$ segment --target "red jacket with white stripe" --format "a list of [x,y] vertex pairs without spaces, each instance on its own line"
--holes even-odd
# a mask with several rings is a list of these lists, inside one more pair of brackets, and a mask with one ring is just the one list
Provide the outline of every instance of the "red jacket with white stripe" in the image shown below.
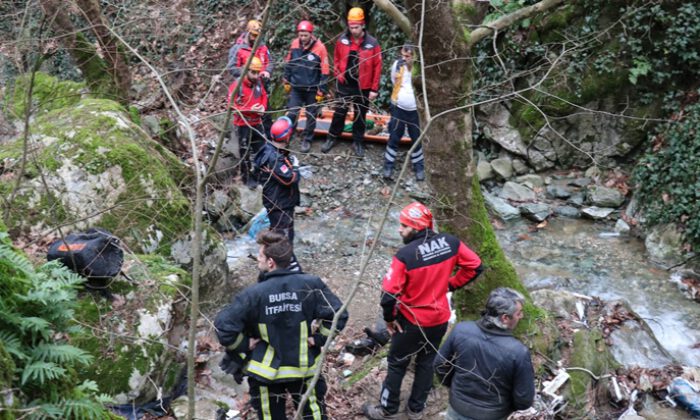
[[384,319],[388,322],[395,320],[399,312],[407,320],[413,324],[425,327],[440,325],[448,321],[450,317],[450,310],[446,295],[448,291],[460,288],[478,276],[483,270],[480,259],[476,254],[457,238],[448,234],[439,234],[427,229],[417,233],[411,242],[399,250],[393,258],[390,268],[383,280],[382,288],[384,292],[381,301]]
[[241,111],[233,113],[233,124],[236,126],[243,126],[247,125],[256,126],[262,124],[262,114],[252,110],[253,106],[258,105],[262,105],[266,110],[268,105],[268,99],[267,94],[260,80],[253,84],[246,76],[233,103],[231,97],[239,81],[235,81],[229,86],[228,95],[228,104],[236,111]]
[[336,42],[334,53],[334,75],[341,84],[346,84],[345,75],[348,62],[348,58],[352,50],[358,51],[359,73],[359,86],[361,90],[367,90],[378,92],[382,65],[381,48],[377,40],[365,32],[363,39],[358,43],[354,42],[352,36],[346,31]]

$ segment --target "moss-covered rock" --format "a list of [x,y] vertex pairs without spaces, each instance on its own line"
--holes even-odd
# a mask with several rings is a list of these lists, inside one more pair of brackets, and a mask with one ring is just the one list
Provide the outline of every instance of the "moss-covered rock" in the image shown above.
[[[37,116],[42,115],[50,111],[77,104],[81,99],[82,95],[87,92],[85,84],[68,81],[62,81],[45,73],[37,72],[34,76],[32,92],[32,102],[30,111],[32,116]],[[15,79],[12,99],[8,110],[10,115],[16,118],[24,118],[26,111],[26,101],[32,74],[26,74]]]
[[[122,238],[132,250],[149,252],[158,251],[168,253],[171,243],[189,231],[191,223],[190,204],[179,189],[178,184],[186,179],[190,171],[175,156],[153,141],[137,126],[131,122],[125,109],[115,102],[101,99],[82,99],[74,105],[52,110],[37,117],[31,127],[29,160],[6,222],[12,234],[25,233],[37,236],[59,225],[74,229],[84,229],[90,226],[101,226]],[[0,193],[9,198],[19,174],[23,149],[22,138],[4,145],[0,158],[6,173],[0,181]],[[55,83],[46,81],[45,85],[63,85],[54,79]],[[40,76],[42,80],[49,80],[49,76]]]
[[118,278],[108,287],[118,297],[111,302],[92,293],[85,293],[79,301],[76,316],[78,323],[84,326],[83,331],[73,335],[72,343],[89,351],[95,358],[93,364],[82,369],[78,373],[81,379],[94,380],[99,386],[100,390],[113,396],[118,403],[144,402],[153,400],[161,390],[165,395],[171,390],[180,373],[183,356],[178,350],[179,343],[171,343],[170,331],[175,317],[180,316],[184,308],[176,306],[181,296],[187,293],[189,278],[186,272],[159,256],[145,256],[127,257],[124,269],[130,280]]
[[15,370],[15,365],[12,358],[6,350],[1,340],[0,343],[0,420],[8,420],[14,418],[8,411],[2,410],[8,408],[14,408],[15,404],[15,399],[13,395],[13,378]]

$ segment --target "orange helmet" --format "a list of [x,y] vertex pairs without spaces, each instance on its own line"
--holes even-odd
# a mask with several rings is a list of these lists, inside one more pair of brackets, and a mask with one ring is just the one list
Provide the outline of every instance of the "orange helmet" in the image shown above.
[[314,27],[312,23],[307,20],[303,20],[298,23],[297,28],[297,32],[301,31],[305,31],[311,33],[313,33]]
[[261,22],[257,20],[253,19],[249,20],[247,24],[246,31],[257,36],[258,35],[260,34],[261,28]]
[[257,56],[253,56],[249,67],[249,70],[256,71],[263,71],[263,65],[261,60]]
[[359,7],[354,7],[349,10],[347,17],[348,25],[354,24],[355,25],[363,25],[365,22],[365,18],[363,9]]
[[433,216],[430,210],[424,205],[418,202],[413,202],[401,210],[399,218],[400,223],[419,231],[426,229],[433,229]]

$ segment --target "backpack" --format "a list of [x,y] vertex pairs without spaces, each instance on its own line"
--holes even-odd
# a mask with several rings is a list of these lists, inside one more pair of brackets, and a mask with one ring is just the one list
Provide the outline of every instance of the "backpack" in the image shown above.
[[66,236],[64,240],[59,239],[50,244],[46,259],[50,261],[58,259],[65,266],[80,275],[89,279],[108,279],[117,276],[121,271],[123,260],[123,251],[120,245],[120,240],[109,232],[99,228],[92,228],[83,233],[72,233]]

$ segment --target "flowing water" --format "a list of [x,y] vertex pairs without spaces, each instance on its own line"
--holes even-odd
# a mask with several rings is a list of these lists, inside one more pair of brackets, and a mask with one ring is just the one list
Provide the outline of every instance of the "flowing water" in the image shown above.
[[[658,340],[668,353],[680,363],[689,366],[700,366],[700,322],[700,305],[686,298],[670,280],[671,273],[647,260],[643,243],[635,238],[617,234],[607,225],[579,219],[553,218],[544,229],[534,232],[528,231],[531,225],[523,221],[517,221],[498,231],[497,235],[504,250],[515,266],[522,280],[529,289],[554,288],[599,297],[605,300],[624,299],[630,304],[631,308],[645,320]],[[643,352],[655,353],[653,344],[638,342],[633,333],[626,342],[620,342],[616,354],[624,364],[637,364],[652,367],[663,364],[664,357],[653,358],[659,354],[644,355]]]

